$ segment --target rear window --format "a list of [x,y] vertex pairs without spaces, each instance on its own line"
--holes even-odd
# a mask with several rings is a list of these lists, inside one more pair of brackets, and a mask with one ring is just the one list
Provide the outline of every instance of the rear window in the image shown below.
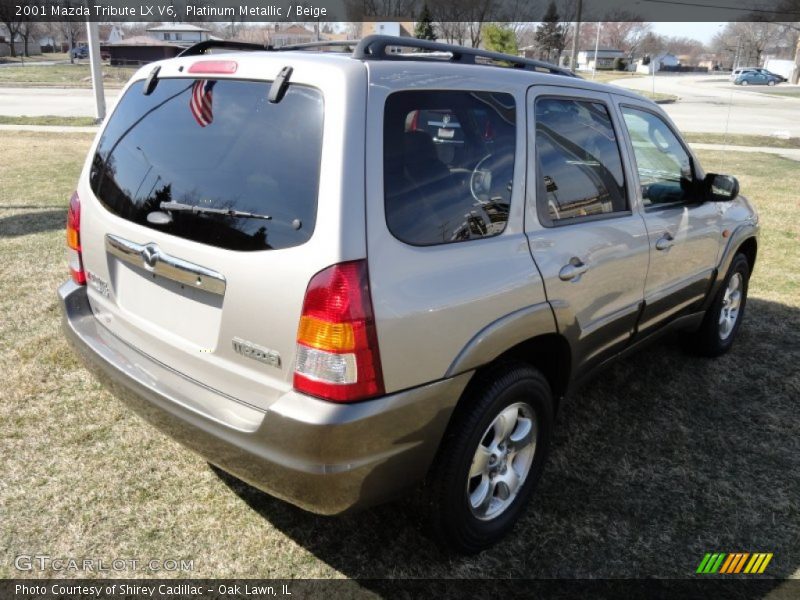
[[312,236],[316,217],[322,140],[323,104],[322,94],[314,88],[291,84],[282,100],[274,105],[267,100],[271,82],[220,80],[162,79],[150,95],[143,95],[143,81],[135,82],[120,101],[101,137],[90,174],[91,189],[108,210],[124,219],[173,235],[222,248],[245,251],[286,248],[302,244]]

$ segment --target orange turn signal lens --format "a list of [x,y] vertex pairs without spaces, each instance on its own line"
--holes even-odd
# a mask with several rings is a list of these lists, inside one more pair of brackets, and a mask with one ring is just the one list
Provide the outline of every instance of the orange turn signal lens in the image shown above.
[[355,350],[355,338],[353,328],[350,323],[333,323],[308,316],[301,316],[298,333],[298,342],[310,347],[333,352],[345,352]]

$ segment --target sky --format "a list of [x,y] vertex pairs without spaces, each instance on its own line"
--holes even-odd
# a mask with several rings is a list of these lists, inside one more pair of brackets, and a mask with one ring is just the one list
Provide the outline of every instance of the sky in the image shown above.
[[724,27],[726,23],[718,22],[654,22],[652,25],[653,31],[662,35],[694,38],[704,43],[709,43],[716,33]]

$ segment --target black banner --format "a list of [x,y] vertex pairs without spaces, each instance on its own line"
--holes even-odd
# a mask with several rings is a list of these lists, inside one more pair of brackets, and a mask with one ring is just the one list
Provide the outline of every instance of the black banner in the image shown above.
[[[426,4],[434,20],[450,22],[520,22],[541,21],[552,2],[563,22],[576,20],[578,0],[0,0],[0,10],[13,18],[43,21],[89,20],[99,22],[194,22],[201,21],[224,22],[314,22],[368,21],[411,22],[417,20]],[[738,3],[732,0],[583,0],[580,21],[706,22],[745,21],[800,22],[800,0],[765,0],[755,3]]]
[[261,600],[272,599],[297,600],[313,599],[328,600],[371,598],[445,599],[452,598],[587,598],[598,599],[626,597],[655,599],[693,598],[738,599],[762,597],[772,592],[781,598],[799,597],[800,580],[783,580],[742,577],[699,577],[695,579],[679,580],[527,580],[523,579],[489,580],[485,579],[455,580],[444,579],[436,580],[413,579],[403,580],[260,580],[250,579],[228,580],[152,579],[82,579],[60,580],[34,579],[0,580],[0,597],[4,600],[144,600],[152,599],[181,600]]

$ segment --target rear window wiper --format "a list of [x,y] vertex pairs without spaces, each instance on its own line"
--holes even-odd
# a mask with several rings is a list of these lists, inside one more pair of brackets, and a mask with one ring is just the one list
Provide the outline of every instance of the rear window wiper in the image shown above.
[[162,201],[159,205],[160,209],[169,211],[190,212],[194,214],[215,214],[225,216],[240,218],[247,218],[271,220],[272,216],[255,213],[230,209],[207,207],[176,202],[166,201]]

